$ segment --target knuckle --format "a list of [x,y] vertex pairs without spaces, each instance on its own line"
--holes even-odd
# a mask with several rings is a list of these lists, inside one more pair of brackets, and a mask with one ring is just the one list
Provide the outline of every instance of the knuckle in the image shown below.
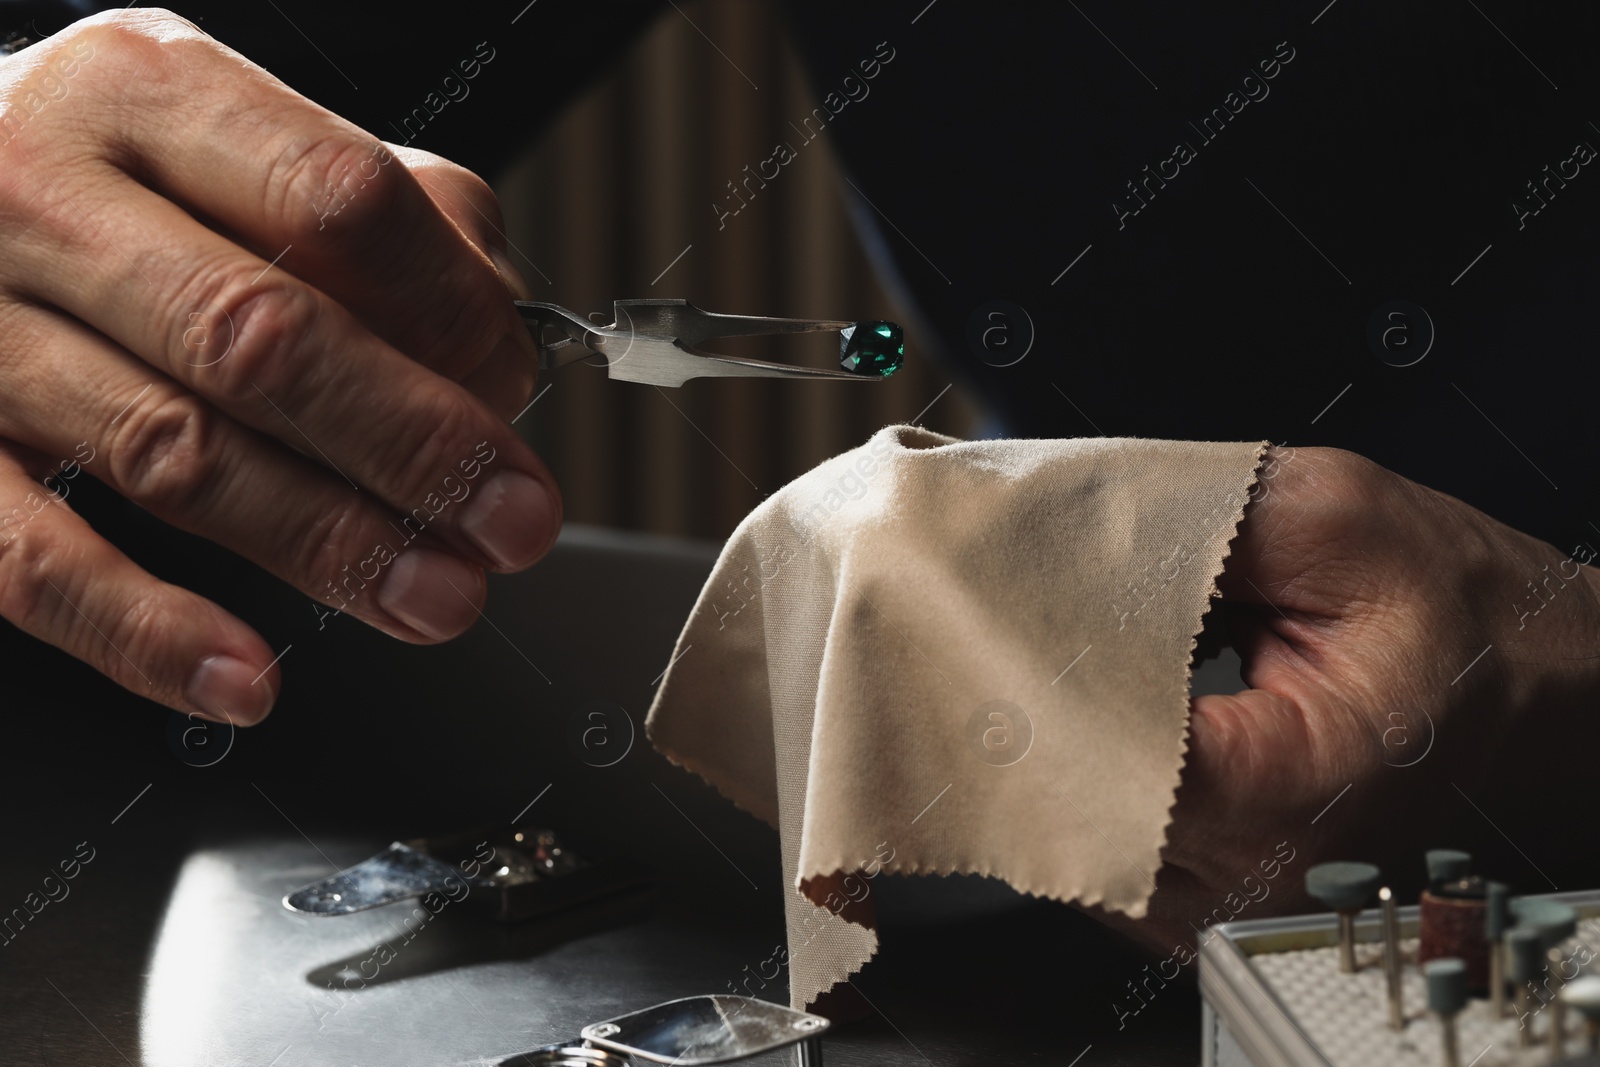
[[226,270],[203,291],[194,305],[205,310],[186,314],[178,323],[181,330],[179,359],[196,369],[187,376],[192,380],[205,381],[205,391],[231,405],[259,404],[258,391],[276,397],[298,377],[298,357],[314,334],[321,314],[318,297],[303,286],[274,282],[259,284],[245,276],[245,269]]
[[394,154],[438,207],[453,218],[457,225],[470,235],[477,234],[479,246],[504,248],[505,221],[501,205],[491,186],[475,172],[455,162],[421,150],[394,146]]
[[264,198],[285,234],[295,242],[312,243],[326,240],[329,227],[339,226],[341,245],[359,255],[363,236],[369,243],[382,239],[387,229],[385,223],[398,192],[397,169],[386,165],[393,159],[389,150],[375,139],[360,137],[355,130],[325,129],[312,133],[299,131],[289,136],[266,171]]
[[205,36],[194,23],[169,9],[157,7],[111,9],[89,17],[75,24],[85,30],[93,30],[114,35],[121,34],[136,38],[160,39],[176,33]]
[[423,167],[411,166],[413,174],[427,175],[426,185],[442,192],[450,199],[464,202],[470,210],[474,208],[484,216],[483,220],[496,230],[504,230],[503,213],[497,197],[487,182],[473,171],[450,161],[441,159],[436,162],[430,162]]
[[148,403],[135,405],[123,417],[110,442],[108,461],[113,478],[126,495],[155,512],[190,511],[200,497],[211,489],[220,464],[215,413],[202,399],[187,393],[175,393]]
[[503,220],[499,201],[491,187],[481,176],[465,167],[447,161],[441,168],[441,175],[462,195],[489,216],[489,220],[498,227],[503,228]]
[[[0,169],[7,178],[2,187],[9,197],[22,193],[24,205],[38,194],[37,183],[27,180],[48,169],[61,166],[61,153],[50,150],[62,146],[80,146],[83,141],[80,122],[52,122],[48,114],[74,92],[73,84],[96,54],[95,42],[97,29],[79,24],[26,49],[5,63],[5,75],[0,84]],[[106,66],[104,59],[94,69]]]
[[[177,91],[193,92],[180,73],[184,67],[173,56],[201,41],[214,48],[216,43],[191,22],[166,9],[123,9],[92,14],[27,49],[5,64],[4,93],[0,97],[0,155],[11,172],[39,162],[35,154],[13,150],[12,145],[22,139],[34,117],[73,94],[73,84],[85,70],[90,71],[85,80],[103,98],[113,90],[120,105],[130,85],[138,88],[148,106],[159,106],[159,94]],[[76,121],[52,124],[52,134],[39,136],[36,145],[81,143],[83,131],[95,125]],[[93,137],[97,144],[107,138]]]
[[484,424],[486,413],[468,395],[451,393],[435,398],[431,410],[419,413],[415,420],[405,419],[407,425],[428,428],[417,436],[397,436],[389,447],[396,454],[380,458],[377,462],[396,461],[398,498],[393,501],[404,515],[423,505],[425,498],[436,491],[441,480],[461,457],[471,455],[474,443],[485,439]]
[[184,687],[194,662],[184,652],[191,647],[195,632],[212,621],[214,608],[202,599],[167,589],[155,595],[121,596],[116,614],[103,622],[104,634],[92,633],[92,658],[83,657],[104,674],[148,699],[172,706],[184,700]]
[[180,645],[181,617],[174,612],[174,605],[166,596],[123,598],[115,618],[102,623],[106,640],[97,642],[103,651],[98,652],[97,668],[112,678],[127,678],[137,663],[141,668],[139,680],[146,683],[137,688],[153,699],[170,699],[177,696],[177,687],[167,670],[157,667],[171,667],[174,651]]
[[208,38],[194,23],[165,8],[121,8],[99,13],[77,23],[66,32],[70,36],[74,53],[86,59],[103,54],[110,59],[106,66],[110,76],[138,73],[139,77],[133,84],[151,85],[152,71],[167,71],[173,45]]
[[369,553],[358,550],[367,510],[359,500],[350,498],[333,507],[308,510],[299,517],[290,519],[280,538],[286,554],[281,566],[285,576],[312,597],[322,600],[335,591],[341,600],[351,601],[375,574],[357,575],[354,579],[344,573],[347,568],[357,569],[357,562]]
[[139,8],[121,8],[100,12],[76,23],[67,32],[99,52],[115,57],[130,51],[141,52],[155,40],[150,31],[168,13],[163,9]]
[[48,576],[58,570],[61,540],[53,536],[24,508],[14,508],[0,517],[0,614],[25,630],[36,633],[50,630],[49,620],[40,617],[46,603],[45,591],[50,588]]
[[1373,513],[1385,500],[1388,487],[1388,471],[1362,455],[1342,449],[1328,448],[1318,450],[1316,478],[1328,495],[1346,509],[1362,513]]
[[[129,631],[122,619],[113,625],[102,619],[99,631],[76,606],[85,602],[85,595],[70,577],[82,570],[68,539],[61,537],[59,527],[47,520],[29,522],[18,528],[0,530],[0,614],[25,631],[41,637],[123,685],[132,685],[129,666],[116,649],[126,647],[122,636]],[[108,642],[105,630],[112,632]]]

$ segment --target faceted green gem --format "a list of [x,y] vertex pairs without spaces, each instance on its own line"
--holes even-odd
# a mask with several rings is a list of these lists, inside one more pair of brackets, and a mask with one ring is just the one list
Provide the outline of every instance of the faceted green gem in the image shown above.
[[883,321],[856,322],[840,331],[840,364],[843,369],[859,375],[888,377],[901,367],[904,357],[903,329],[895,323]]

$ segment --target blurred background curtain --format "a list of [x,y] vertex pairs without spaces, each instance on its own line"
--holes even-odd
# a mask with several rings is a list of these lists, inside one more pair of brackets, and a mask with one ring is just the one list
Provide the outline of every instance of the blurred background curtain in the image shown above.
[[[543,376],[538,400],[516,425],[551,465],[564,490],[567,520],[678,535],[723,538],[766,496],[818,462],[858,444],[882,425],[913,420],[956,437],[972,434],[977,414],[950,382],[874,277],[848,218],[839,168],[826,132],[808,145],[714,234],[690,247],[687,220],[730,202],[727,183],[743,181],[779,142],[797,140],[789,127],[822,103],[786,43],[780,13],[766,0],[678,0],[612,70],[494,183],[505,208],[512,259],[538,298],[609,322],[612,299],[682,297],[709,311],[848,320],[890,319],[907,325],[906,366],[886,382],[841,383],[733,379],[693,381],[677,390],[610,381],[596,368],[576,364]],[[719,351],[789,362],[836,367],[837,336],[818,334],[788,339],[745,339],[716,345]]]

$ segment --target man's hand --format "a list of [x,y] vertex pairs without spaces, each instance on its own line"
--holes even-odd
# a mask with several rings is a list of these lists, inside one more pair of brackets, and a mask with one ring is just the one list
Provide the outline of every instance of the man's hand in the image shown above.
[[548,551],[561,521],[561,500],[547,469],[504,422],[532,396],[536,353],[508,295],[522,284],[509,275],[494,197],[476,176],[436,158],[390,147],[303,98],[174,14],[128,9],[92,18],[0,62],[0,459],[0,617],[82,659],[133,691],[185,712],[246,725],[266,716],[281,685],[273,651],[248,626],[210,602],[143,572],[65,506],[71,479],[84,470],[167,522],[230,547],[320,601],[409,642],[442,641],[467,629],[485,596],[484,570],[518,571]]
[[1423,880],[1423,850],[1435,846],[1472,850],[1478,871],[1524,892],[1554,891],[1548,879],[1588,849],[1574,812],[1589,807],[1594,788],[1587,767],[1600,734],[1600,582],[1587,562],[1593,551],[1564,552],[1525,536],[1464,504],[1340,450],[1303,448],[1272,455],[1224,569],[1221,614],[1243,663],[1244,692],[1194,699],[1189,754],[1148,919],[1112,922],[1166,955],[1221,921],[1324,908],[1304,898],[1305,869],[1331,858],[1374,862],[1407,894]]

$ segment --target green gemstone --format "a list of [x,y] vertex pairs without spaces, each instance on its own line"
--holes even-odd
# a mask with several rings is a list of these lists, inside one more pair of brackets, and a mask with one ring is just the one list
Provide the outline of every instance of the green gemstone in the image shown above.
[[888,377],[901,367],[904,357],[903,329],[895,323],[882,321],[856,322],[840,331],[840,364],[843,369],[859,375]]

